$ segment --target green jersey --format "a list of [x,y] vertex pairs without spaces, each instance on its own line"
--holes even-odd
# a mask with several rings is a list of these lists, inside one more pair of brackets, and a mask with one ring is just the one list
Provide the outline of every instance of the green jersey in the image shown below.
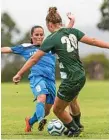
[[72,76],[73,81],[75,81],[82,78],[85,74],[83,66],[81,61],[80,61],[78,49],[78,42],[84,35],[84,33],[76,29],[72,28],[61,28],[61,29],[55,32],[54,32],[47,37],[44,41],[40,49],[45,52],[52,51],[52,53],[56,53],[57,54],[57,58],[59,62],[60,72],[62,80],[63,79],[71,79]]

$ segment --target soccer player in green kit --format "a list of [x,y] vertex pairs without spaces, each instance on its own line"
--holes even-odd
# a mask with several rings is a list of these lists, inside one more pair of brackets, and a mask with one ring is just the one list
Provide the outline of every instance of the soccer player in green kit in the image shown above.
[[52,52],[57,54],[57,58],[59,62],[60,72],[62,81],[59,87],[57,94],[57,96],[54,103],[53,110],[54,114],[60,119],[69,130],[68,135],[68,137],[75,136],[79,136],[80,132],[81,132],[79,128],[75,123],[73,119],[69,113],[65,110],[68,105],[75,100],[75,99],[84,85],[86,77],[84,68],[80,60],[78,50],[78,41],[95,46],[97,46],[103,48],[108,48],[109,50],[109,43],[93,38],[87,37],[84,33],[79,30],[70,28],[71,29],[65,28],[61,28],[62,26],[62,21],[61,17],[57,11],[57,7],[50,7],[48,13],[46,17],[46,24],[48,29],[51,33],[44,41],[39,51],[36,52],[25,64],[18,72],[13,78],[14,83],[18,83],[21,79],[23,75],[32,65],[36,64],[41,57],[47,52],[51,50]]

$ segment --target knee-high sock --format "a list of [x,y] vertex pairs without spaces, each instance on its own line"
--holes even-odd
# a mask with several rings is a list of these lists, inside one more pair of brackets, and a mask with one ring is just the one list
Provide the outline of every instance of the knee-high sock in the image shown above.
[[69,129],[77,130],[78,128],[78,127],[74,121],[72,118],[72,121],[70,123],[66,124],[63,125]]
[[32,125],[36,122],[38,121],[36,114],[36,111],[33,116],[30,118],[29,123],[31,125]]
[[32,125],[36,122],[38,121],[39,122],[44,118],[45,114],[45,108],[44,103],[40,102],[39,101],[36,105],[36,111],[32,117],[31,117],[29,121],[30,125]]
[[81,113],[79,114],[75,116],[74,116],[71,114],[70,114],[74,120],[77,125],[81,125],[80,121]]
[[39,123],[44,117],[45,115],[45,107],[44,103],[40,102],[38,102],[36,106],[36,115]]

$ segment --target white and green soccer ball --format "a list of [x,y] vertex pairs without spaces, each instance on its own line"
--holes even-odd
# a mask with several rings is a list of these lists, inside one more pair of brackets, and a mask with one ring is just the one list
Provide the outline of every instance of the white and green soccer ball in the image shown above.
[[52,119],[52,120],[48,122],[47,129],[49,134],[53,136],[61,136],[65,128],[62,122],[58,119]]

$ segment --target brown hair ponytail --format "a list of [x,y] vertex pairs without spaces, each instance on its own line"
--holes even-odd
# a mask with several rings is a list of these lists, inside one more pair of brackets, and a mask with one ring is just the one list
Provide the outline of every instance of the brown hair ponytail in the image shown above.
[[57,8],[55,7],[50,7],[48,11],[48,15],[46,17],[46,22],[49,23],[47,22],[52,22],[54,24],[58,23],[62,23],[62,21],[61,17],[57,11]]

